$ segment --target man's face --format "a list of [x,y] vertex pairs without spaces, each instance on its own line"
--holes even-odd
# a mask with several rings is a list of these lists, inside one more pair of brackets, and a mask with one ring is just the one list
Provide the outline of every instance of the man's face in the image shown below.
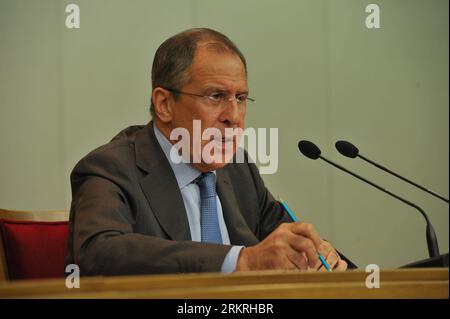
[[[225,139],[225,129],[230,128],[234,129],[238,128],[243,129],[246,110],[246,102],[238,104],[234,97],[240,94],[248,93],[247,77],[243,63],[237,55],[227,52],[219,52],[200,46],[198,46],[193,63],[189,68],[190,81],[179,91],[203,95],[210,95],[214,93],[223,94],[227,97],[220,105],[215,105],[207,98],[181,94],[177,101],[173,100],[172,117],[169,125],[171,129],[178,128],[184,128],[189,131],[191,140],[191,164],[202,172],[218,169],[225,166],[231,156],[235,154],[237,147],[236,139],[230,141]],[[209,164],[205,163],[202,156],[202,163],[193,163],[192,155],[200,149],[193,147],[194,130],[193,125],[193,120],[200,120],[202,134],[206,128],[215,128],[219,130],[223,139],[218,140],[212,136],[207,140],[201,140],[201,148],[202,152],[208,143],[212,143],[221,153],[222,160],[215,160]]]

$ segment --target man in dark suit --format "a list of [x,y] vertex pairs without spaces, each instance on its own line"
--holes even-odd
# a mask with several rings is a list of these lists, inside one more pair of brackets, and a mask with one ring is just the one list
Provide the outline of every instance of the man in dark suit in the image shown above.
[[[201,155],[208,143],[212,143],[225,159],[237,152],[237,140],[223,138],[188,142],[188,158],[172,151],[177,141],[170,138],[174,129],[181,128],[193,136],[194,120],[200,121],[202,129],[215,128],[222,133],[227,129],[243,128],[248,96],[246,61],[242,54],[226,36],[209,29],[191,29],[176,35],[165,41],[157,50],[152,69],[152,97],[151,112],[154,120],[144,126],[133,126],[122,131],[109,143],[91,152],[78,163],[71,174],[72,194],[68,247],[66,263],[79,264],[82,275],[113,275],[220,271],[225,272],[268,269],[324,270],[317,256],[318,251],[324,256],[332,268],[345,271],[347,264],[328,242],[322,240],[312,225],[305,223],[292,223],[265,186],[255,165],[246,160],[242,163],[231,163],[227,160],[205,160]],[[192,160],[199,155],[200,161]]]

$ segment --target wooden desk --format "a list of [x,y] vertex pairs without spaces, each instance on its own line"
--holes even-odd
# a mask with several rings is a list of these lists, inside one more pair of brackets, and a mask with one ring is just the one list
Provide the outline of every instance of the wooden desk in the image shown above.
[[0,298],[162,298],[176,299],[199,298],[205,299],[214,298],[268,298],[272,299],[283,298],[449,298],[449,283],[448,268],[428,269],[411,269],[383,270],[380,274],[380,288],[366,288],[365,281],[368,274],[360,270],[341,273],[309,273],[287,272],[258,272],[223,274],[218,273],[196,274],[161,275],[111,277],[85,277],[80,279],[80,288],[68,289],[65,285],[65,279],[37,280],[6,282],[0,284]]

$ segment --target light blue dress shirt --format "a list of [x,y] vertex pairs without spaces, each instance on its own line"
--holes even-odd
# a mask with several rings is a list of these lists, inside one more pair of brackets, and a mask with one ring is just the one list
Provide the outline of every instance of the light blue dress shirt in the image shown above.
[[[192,241],[201,242],[200,205],[200,191],[198,185],[192,182],[202,173],[200,171],[178,158],[175,164],[170,157],[170,152],[172,145],[170,142],[160,131],[155,124],[153,126],[156,137],[171,166],[174,173],[183,198],[189,224]],[[221,268],[221,272],[231,272],[235,271],[240,251],[244,246],[233,246],[228,253],[225,258]],[[230,245],[229,235],[227,229],[223,216],[222,206],[219,197],[216,195],[218,220],[222,238],[223,244]],[[178,157],[182,155],[174,154]]]

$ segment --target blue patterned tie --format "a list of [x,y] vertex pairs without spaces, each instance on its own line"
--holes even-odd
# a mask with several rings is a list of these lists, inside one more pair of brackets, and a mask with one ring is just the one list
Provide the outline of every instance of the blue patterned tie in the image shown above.
[[201,206],[201,214],[200,218],[201,226],[201,242],[217,243],[222,244],[222,239],[218,219],[217,213],[216,190],[216,185],[215,174],[211,172],[204,173],[195,181],[198,185],[200,190]]

